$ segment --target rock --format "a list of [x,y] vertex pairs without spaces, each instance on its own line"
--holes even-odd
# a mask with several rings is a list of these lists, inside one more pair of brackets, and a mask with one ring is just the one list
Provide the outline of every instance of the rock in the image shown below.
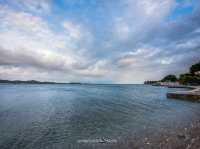
[[180,139],[185,139],[187,137],[183,134],[179,134],[176,136]]
[[193,144],[194,143],[196,139],[194,138],[191,139],[191,144]]
[[191,148],[191,144],[188,144],[186,148],[186,149],[190,149]]

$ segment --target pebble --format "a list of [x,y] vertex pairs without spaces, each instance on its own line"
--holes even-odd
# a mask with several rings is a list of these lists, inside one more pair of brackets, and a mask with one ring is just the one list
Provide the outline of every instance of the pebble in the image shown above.
[[183,134],[179,134],[176,136],[180,139],[185,139],[187,137]]
[[195,142],[195,138],[192,138],[191,140],[191,144],[193,144]]
[[186,149],[190,149],[191,148],[191,144],[187,145]]

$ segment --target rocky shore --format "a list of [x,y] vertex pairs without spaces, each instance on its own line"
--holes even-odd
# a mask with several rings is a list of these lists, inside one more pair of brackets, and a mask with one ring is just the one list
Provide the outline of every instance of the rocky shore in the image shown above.
[[176,128],[174,131],[158,132],[146,134],[143,136],[131,136],[124,141],[120,141],[116,144],[101,144],[96,146],[96,148],[100,149],[103,145],[103,148],[116,149],[200,149],[200,120],[190,124],[189,126],[185,127]]
[[180,99],[187,100],[198,101],[199,103],[200,99],[200,88],[198,85],[197,87],[193,87],[193,90],[185,91],[180,91],[169,93],[167,93],[167,98]]
[[190,126],[176,130],[175,132],[167,132],[163,134],[162,133],[155,137],[151,138],[144,138],[143,142],[141,142],[137,144],[134,145],[134,141],[133,144],[133,148],[154,149],[199,149],[200,147],[200,121],[196,121],[198,122],[191,123]]
[[146,134],[143,136],[130,136],[127,138],[113,143],[102,143],[82,145],[81,146],[82,149],[94,149],[92,148],[99,149],[148,149],[200,149],[200,121],[198,121],[191,123],[190,126],[177,128],[173,131],[169,131],[163,132],[162,133],[158,132]]

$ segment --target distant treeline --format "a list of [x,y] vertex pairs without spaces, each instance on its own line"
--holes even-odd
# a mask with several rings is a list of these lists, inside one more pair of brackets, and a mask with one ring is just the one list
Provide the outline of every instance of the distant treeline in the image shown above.
[[45,82],[33,80],[29,80],[25,81],[17,80],[12,81],[10,80],[4,80],[0,79],[0,83],[9,84],[76,84],[74,85],[79,84],[83,84],[85,83],[75,82],[64,83],[54,82],[49,82],[45,81]]
[[145,81],[144,84],[155,84],[159,81]]
[[0,80],[0,83],[14,84],[59,84],[61,83],[51,82],[42,82],[34,80],[23,81],[17,80],[12,81],[8,80]]
[[199,62],[193,65],[189,68],[189,72],[188,73],[180,74],[178,78],[177,79],[176,75],[171,74],[166,76],[162,79],[157,81],[145,81],[144,84],[155,84],[159,82],[179,82],[180,84],[187,85],[200,85],[200,60]]

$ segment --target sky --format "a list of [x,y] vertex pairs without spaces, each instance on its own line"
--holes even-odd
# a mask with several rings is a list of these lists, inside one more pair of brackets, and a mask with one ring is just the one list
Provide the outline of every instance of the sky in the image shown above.
[[146,80],[158,80],[168,74],[173,74],[178,75],[188,71],[189,66],[200,60],[200,0],[0,0],[0,79],[19,80],[34,80],[45,81],[68,82],[107,83],[142,83]]

